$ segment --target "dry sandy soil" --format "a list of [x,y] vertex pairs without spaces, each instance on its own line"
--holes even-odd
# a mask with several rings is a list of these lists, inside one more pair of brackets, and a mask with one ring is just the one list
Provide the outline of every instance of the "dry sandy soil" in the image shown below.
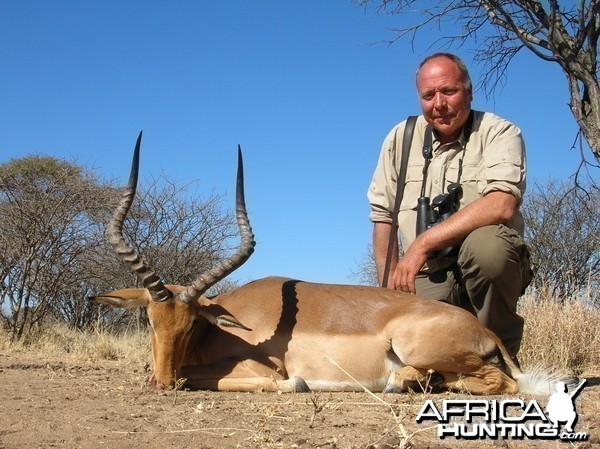
[[[158,448],[178,447],[183,448],[402,448],[506,447],[511,448],[585,448],[600,447],[600,381],[594,377],[578,397],[576,402],[579,420],[575,430],[588,432],[590,438],[584,443],[567,443],[555,441],[507,440],[468,441],[452,439],[439,440],[431,423],[416,424],[415,417],[426,399],[469,398],[465,395],[446,394],[428,395],[419,394],[315,393],[282,395],[262,393],[222,393],[184,390],[161,392],[145,389],[147,367],[135,365],[126,361],[78,362],[54,359],[42,360],[24,352],[11,351],[0,356],[0,448]],[[538,398],[544,407],[548,398]]]

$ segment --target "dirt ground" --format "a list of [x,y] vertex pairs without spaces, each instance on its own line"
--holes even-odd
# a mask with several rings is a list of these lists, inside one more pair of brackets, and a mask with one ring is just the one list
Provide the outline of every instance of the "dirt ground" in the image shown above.
[[[25,448],[167,448],[171,447],[200,449],[205,448],[411,448],[497,447],[520,448],[585,448],[600,447],[600,381],[592,377],[575,402],[579,418],[575,431],[586,432],[590,436],[586,442],[571,443],[537,440],[498,440],[468,441],[451,438],[438,439],[436,425],[429,420],[417,425],[414,419],[427,399],[469,399],[468,395],[444,394],[430,395],[416,394],[324,393],[287,394],[257,393],[224,393],[182,390],[161,392],[145,389],[148,368],[122,360],[84,363],[54,359],[42,360],[24,352],[12,352],[0,355],[0,449]],[[547,398],[537,398],[544,407]]]

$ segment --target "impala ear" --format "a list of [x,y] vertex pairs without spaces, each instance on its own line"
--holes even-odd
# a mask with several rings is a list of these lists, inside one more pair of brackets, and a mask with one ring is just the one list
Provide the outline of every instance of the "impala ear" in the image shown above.
[[204,317],[212,324],[227,327],[231,327],[251,331],[251,329],[245,326],[236,318],[220,305],[212,303],[204,297],[199,301],[200,305],[198,310],[198,314]]
[[231,327],[241,329],[248,331],[253,330],[245,326],[237,320],[234,316],[230,315],[220,315],[216,317],[216,323],[224,327]]
[[146,307],[150,300],[150,296],[148,290],[143,288],[130,288],[128,289],[122,289],[111,292],[104,295],[87,297],[89,300],[98,302],[109,305],[115,308],[133,308]]

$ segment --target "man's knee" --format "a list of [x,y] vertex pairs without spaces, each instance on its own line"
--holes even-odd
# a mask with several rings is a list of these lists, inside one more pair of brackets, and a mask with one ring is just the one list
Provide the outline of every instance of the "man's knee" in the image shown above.
[[446,301],[452,290],[456,286],[456,282],[451,274],[445,270],[441,270],[433,273],[422,273],[417,276],[415,280],[416,292],[418,295],[426,298],[435,300]]
[[470,273],[479,277],[482,277],[491,281],[499,279],[505,276],[510,276],[514,278],[514,272],[518,272],[517,268],[520,262],[517,255],[514,247],[511,242],[501,236],[502,232],[498,225],[492,225],[479,228],[470,233],[464,241],[461,247],[458,257],[458,263],[464,275]]

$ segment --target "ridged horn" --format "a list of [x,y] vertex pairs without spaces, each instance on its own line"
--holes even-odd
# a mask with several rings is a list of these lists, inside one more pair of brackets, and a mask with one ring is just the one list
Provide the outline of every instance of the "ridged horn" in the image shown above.
[[214,268],[203,273],[189,286],[181,293],[180,298],[183,302],[189,303],[197,299],[212,286],[227,276],[242,265],[250,256],[254,251],[255,242],[253,232],[249,222],[245,203],[244,188],[243,161],[241,147],[242,146],[238,145],[238,163],[236,185],[236,217],[241,238],[240,246],[234,254]]
[[129,181],[121,198],[108,224],[106,233],[108,240],[119,259],[127,265],[133,273],[137,275],[144,287],[149,290],[151,297],[154,302],[161,302],[171,298],[172,294],[164,285],[152,269],[148,267],[139,256],[125,241],[122,230],[124,221],[133,202],[135,195],[137,186],[139,167],[139,157],[142,135],[142,131],[140,131],[135,147]]

